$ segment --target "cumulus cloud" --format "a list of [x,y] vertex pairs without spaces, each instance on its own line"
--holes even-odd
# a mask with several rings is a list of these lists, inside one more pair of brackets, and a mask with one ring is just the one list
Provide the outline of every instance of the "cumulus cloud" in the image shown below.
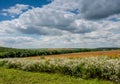
[[19,15],[23,13],[23,11],[28,10],[30,6],[28,5],[20,4],[16,4],[16,5],[11,7],[7,9],[2,9],[2,15],[7,16],[16,17],[14,16]]
[[[120,3],[118,0],[114,1],[110,0],[99,0],[101,1],[95,0],[69,0],[71,1],[65,0],[54,0],[49,4],[42,7],[43,8],[38,7],[30,9],[25,12],[20,13],[20,15],[18,18],[8,21],[1,21],[0,24],[0,36],[1,44],[7,44],[7,46],[12,46],[12,43],[14,43],[14,47],[21,47],[23,46],[21,45],[26,45],[22,47],[98,47],[102,47],[106,46],[107,47],[116,46],[120,46],[119,41],[120,43],[120,23],[119,21],[120,17],[118,3]],[[98,20],[93,20],[93,19],[97,19]],[[77,10],[77,14],[76,12],[75,10]]]
[[116,14],[120,14],[120,5],[119,7],[120,1],[118,0],[113,0],[115,1],[111,0],[107,1],[109,0],[68,0],[70,1],[66,0],[62,1],[64,0],[54,0],[53,3],[52,3],[49,5],[45,7],[54,8],[57,10],[67,10],[75,12],[73,11],[77,10],[79,12],[80,16],[80,17],[88,19],[98,19],[105,18],[112,15]]
[[28,43],[29,44],[25,47],[30,47],[28,45],[33,41],[31,40],[35,40],[33,38],[25,36],[24,37],[22,36],[18,36],[12,35],[14,36],[10,35],[8,36],[0,37],[0,39],[3,43],[5,45],[1,45],[4,46],[9,47],[7,46],[12,47],[22,47],[20,46],[24,45]]
[[[5,27],[6,29],[5,31],[11,32],[13,28],[13,30],[17,30],[22,33],[27,34],[31,34],[48,35],[61,35],[67,33],[86,33],[91,32],[96,30],[97,23],[88,21],[83,19],[79,20],[77,20],[75,15],[69,12],[65,12],[57,11],[51,9],[47,10],[39,8],[35,8],[31,10],[26,12],[26,13],[21,14],[19,18],[20,19],[16,19],[11,21],[3,22],[1,27]],[[7,30],[10,29],[9,31]]]
[[68,0],[70,1],[66,0],[53,0],[53,2],[52,3],[47,5],[48,6],[44,6],[45,8],[49,8],[57,10],[65,11],[66,10],[73,10],[78,8],[79,6],[80,8],[80,4],[81,0]]
[[82,0],[81,4],[79,5],[82,5],[80,9],[80,11],[83,17],[89,19],[99,19],[107,17],[111,15],[118,14],[120,14],[120,8],[119,3],[120,5],[120,0],[113,0],[115,1],[111,0]]
[[[60,11],[56,11],[52,9],[47,9],[47,10],[43,8],[42,9],[40,8],[35,8],[31,10],[26,12],[27,13],[22,14],[19,18],[19,23],[21,23],[21,25],[24,25],[20,30],[25,33],[25,32],[29,34],[30,32],[30,34],[33,33],[42,34],[44,35],[51,34],[55,35],[53,34],[58,34],[60,35],[62,31],[61,31],[62,29],[64,33],[64,29],[65,31],[68,25],[69,26],[72,22],[74,19],[74,15],[70,13]],[[37,31],[39,32],[36,32]]]

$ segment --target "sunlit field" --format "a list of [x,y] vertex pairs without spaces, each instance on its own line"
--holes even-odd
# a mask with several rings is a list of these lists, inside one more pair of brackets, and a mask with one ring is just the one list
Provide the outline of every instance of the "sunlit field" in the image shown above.
[[87,57],[76,59],[69,58],[57,59],[59,58],[55,59],[56,58],[50,59],[40,58],[36,60],[32,60],[25,58],[13,58],[1,59],[0,62],[0,66],[6,68],[12,68],[25,71],[34,72],[40,72],[55,73],[67,75],[75,77],[78,77],[84,79],[91,79],[97,78],[101,80],[107,80],[115,82],[119,82],[120,80],[120,57],[113,58],[109,57],[102,56],[104,57],[98,56],[100,57]]
[[[117,83],[119,84],[120,80],[120,50],[102,50],[96,51],[88,49],[42,49],[42,51],[41,52],[40,48],[38,52],[35,50],[30,50],[8,49],[5,48],[4,52],[1,48],[1,56],[4,56],[4,58],[1,58],[0,61],[0,65],[2,73],[0,73],[1,78],[0,79],[1,83],[7,84],[9,82],[13,83],[11,84],[16,84],[15,80],[16,81],[21,84],[24,83],[35,84],[39,84],[43,80],[44,84],[47,83],[52,84],[52,82],[50,81],[54,81],[54,84],[56,84],[58,81],[58,84],[74,84],[74,82],[77,84],[81,83],[82,84],[87,84],[91,83],[96,84],[112,84]],[[60,81],[62,77],[60,76],[64,76],[63,78],[67,80],[69,80],[64,83]],[[26,76],[26,77],[23,81],[23,82],[20,81],[22,77],[22,76]],[[39,51],[40,55],[36,56],[33,55],[37,53],[38,53]],[[24,75],[17,74],[17,72],[22,73],[20,74],[24,73]],[[51,78],[49,81],[49,76],[53,77],[53,80]],[[32,76],[35,76],[36,73],[37,75],[38,76],[33,78]],[[7,76],[6,73],[10,71],[10,72]],[[18,57],[22,55],[24,56],[22,57]],[[17,75],[12,75],[13,73]],[[68,76],[69,78],[69,79],[67,78]],[[28,79],[29,77],[30,79],[30,80]],[[38,80],[41,79],[41,81]],[[26,81],[27,79],[28,81],[28,82]],[[12,69],[17,69],[15,70]],[[43,79],[45,79],[46,77],[46,80]],[[5,52],[5,56],[4,54]],[[42,52],[42,56],[41,54]],[[42,77],[41,75],[42,73]],[[57,75],[57,79],[56,77]]]
[[[78,58],[85,57],[89,57],[93,56],[91,57],[96,56],[102,56],[115,57],[120,57],[120,50],[112,50],[108,51],[97,51],[93,52],[95,51],[91,52],[86,52],[74,53],[66,54],[52,55],[48,56],[44,56],[44,58]],[[39,56],[35,56],[31,57],[27,57],[29,60],[29,58],[32,59],[38,59],[41,57]]]
[[29,72],[18,70],[10,69],[0,68],[0,84],[114,84],[114,83],[109,81],[96,79],[92,79],[86,80],[79,78],[68,76],[63,75],[59,74],[54,74],[46,73],[38,72],[40,73],[36,72]]

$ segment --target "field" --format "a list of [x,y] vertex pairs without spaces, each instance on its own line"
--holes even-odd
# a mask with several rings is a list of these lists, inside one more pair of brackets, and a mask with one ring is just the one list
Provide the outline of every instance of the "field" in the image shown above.
[[85,58],[73,59],[69,58],[57,59],[42,59],[32,60],[24,58],[14,58],[0,59],[0,67],[8,68],[12,68],[25,71],[36,72],[40,72],[55,73],[67,75],[77,77],[84,79],[89,79],[93,78],[91,79],[97,78],[103,80],[110,80],[114,82],[119,82],[120,80],[120,58],[118,57],[114,58],[106,57],[83,57]]
[[[5,56],[4,54],[4,59],[1,58],[0,61],[0,84],[9,84],[7,83],[14,84],[18,83],[21,84],[57,84],[55,83],[62,84],[107,84],[112,84],[116,83],[119,84],[120,80],[120,50],[103,50],[103,49],[100,51],[92,49],[93,50],[87,49],[41,49],[44,51],[38,50],[40,51],[36,52],[36,50],[24,50],[9,49],[7,52],[8,52]],[[39,52],[40,54],[43,53],[45,54],[43,55],[37,56],[33,55],[35,54]],[[22,51],[24,55],[28,55],[27,57],[19,57],[22,53]],[[6,49],[3,51],[1,48],[1,54],[6,53]],[[74,52],[78,52],[79,53],[74,53]],[[33,52],[31,53],[30,51],[31,51]],[[12,54],[9,53],[13,52],[12,53]],[[32,56],[30,56],[31,54],[32,54]],[[24,77],[24,79],[21,78]],[[63,79],[64,81],[64,82],[62,81]],[[68,54],[63,54],[66,53]],[[8,58],[11,57],[13,58]]]
[[51,74],[45,73],[27,72],[18,70],[10,69],[0,68],[0,84],[114,84],[114,83],[107,81],[100,80],[96,79],[85,80],[80,78],[70,77],[72,76],[66,76],[59,74]]
[[0,58],[13,58],[20,57],[18,58],[27,57],[38,56],[53,55],[66,54],[71,55],[67,53],[79,53],[82,52],[80,53],[85,52],[90,52],[103,51],[116,50],[120,50],[119,48],[61,48],[53,49],[55,48],[51,49],[46,49],[48,48],[44,49],[20,49],[10,48],[0,47],[0,51],[1,55],[0,53]]
[[[76,58],[85,57],[98,56],[105,56],[116,57],[120,57],[120,50],[112,50],[108,51],[101,51],[87,52],[74,53],[66,54],[53,55],[47,56],[43,56],[46,58]],[[34,57],[27,57],[29,58],[34,59],[38,59],[41,57],[39,56],[32,56]]]
[[46,58],[73,58],[71,57],[75,58],[84,57],[97,56],[120,56],[120,50],[113,50],[109,51],[100,51],[90,52],[86,52],[76,53],[66,54],[56,55],[46,56]]

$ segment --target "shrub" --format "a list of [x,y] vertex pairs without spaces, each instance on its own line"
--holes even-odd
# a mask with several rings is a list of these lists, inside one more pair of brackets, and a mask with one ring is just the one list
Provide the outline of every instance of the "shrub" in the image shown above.
[[58,73],[60,73],[68,75],[75,76],[83,78],[96,78],[96,77],[101,79],[105,79],[109,80],[118,81],[120,80],[120,58],[116,58],[112,59],[108,57],[87,57],[89,58],[73,59],[44,59],[34,60],[30,61],[32,60],[22,59],[0,59],[0,66],[2,66],[7,65],[9,69],[10,68],[14,68],[27,71],[40,72]]

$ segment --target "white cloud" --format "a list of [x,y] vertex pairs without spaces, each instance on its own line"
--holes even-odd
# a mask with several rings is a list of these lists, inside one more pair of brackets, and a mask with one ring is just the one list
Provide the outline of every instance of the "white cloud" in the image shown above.
[[48,8],[49,8],[57,10],[65,11],[66,10],[73,10],[78,8],[79,6],[80,8],[80,4],[81,0],[68,0],[70,1],[66,0],[52,0],[54,1],[50,4],[46,6],[43,7]]
[[30,6],[28,5],[20,4],[16,4],[16,5],[11,7],[7,9],[2,9],[2,13],[3,11],[2,15],[7,16],[16,17],[14,16],[19,15],[23,13],[23,11],[28,10]]
[[[70,11],[77,9],[81,10],[81,4],[83,0],[69,0],[71,1],[65,0],[54,0],[53,2],[40,8],[39,7],[33,8],[25,12],[20,14],[19,18],[8,21],[4,21],[0,22],[0,36],[4,36],[5,37],[0,37],[1,43],[2,44],[6,44],[6,46],[21,47],[105,47],[120,46],[120,23],[118,19],[120,18],[120,15],[118,14],[114,15],[114,14],[108,17],[98,20],[89,20],[83,17],[81,12],[78,13],[80,14],[75,14],[75,13]],[[14,42],[14,46],[13,44]]]
[[77,9],[80,15],[80,17],[88,19],[99,19],[107,17],[112,15],[119,14],[120,14],[120,5],[119,7],[120,1],[118,0],[114,0],[116,1],[111,0],[107,1],[109,0],[68,0],[70,1],[66,0],[54,0],[52,3],[47,6],[44,7],[48,8],[52,8],[53,9],[65,11],[66,10],[73,11]]

